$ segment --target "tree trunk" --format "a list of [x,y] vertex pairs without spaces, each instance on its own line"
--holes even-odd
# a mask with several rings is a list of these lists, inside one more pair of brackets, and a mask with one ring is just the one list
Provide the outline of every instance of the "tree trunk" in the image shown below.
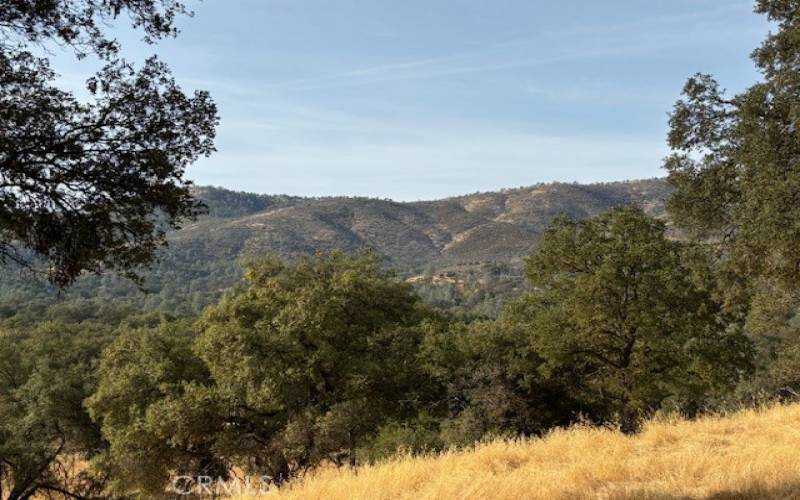
[[637,433],[640,428],[640,424],[638,412],[626,404],[623,408],[620,417],[620,429],[624,434],[629,435]]
[[348,431],[349,460],[349,464],[351,469],[355,470],[357,465],[356,456],[355,441],[352,431]]

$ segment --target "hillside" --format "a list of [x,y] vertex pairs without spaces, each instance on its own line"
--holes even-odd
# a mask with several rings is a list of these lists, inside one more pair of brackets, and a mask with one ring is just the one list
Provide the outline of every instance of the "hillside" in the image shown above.
[[[351,250],[368,247],[385,256],[392,265],[404,271],[419,269],[431,263],[450,262],[460,263],[483,260],[502,261],[513,260],[528,252],[547,223],[558,214],[565,213],[578,218],[594,215],[614,205],[636,203],[656,214],[660,213],[668,190],[661,179],[629,182],[586,185],[555,183],[495,192],[479,193],[435,201],[406,203],[364,198],[334,198],[310,199],[239,194],[254,207],[245,213],[231,209],[232,201],[210,195],[220,190],[201,189],[198,193],[210,206],[212,216],[173,234],[174,251],[180,251],[182,245],[208,237],[225,242],[243,254],[272,253],[287,257],[297,254],[336,248]],[[236,214],[232,217],[217,216],[228,213]]]
[[542,439],[490,442],[467,451],[451,452],[436,457],[398,458],[380,465],[359,468],[357,474],[345,469],[321,470],[283,490],[267,496],[279,500],[319,498],[332,499],[373,499],[378,491],[382,499],[553,499],[671,500],[678,499],[759,500],[800,498],[800,473],[796,467],[797,450],[800,445],[800,406],[792,405],[761,411],[750,410],[725,417],[709,417],[696,421],[673,420],[649,422],[641,434],[629,438],[610,429],[583,427],[554,431]]
[[461,196],[439,200],[407,203],[388,200],[343,197],[311,198],[251,194],[210,187],[197,188],[196,193],[209,207],[209,214],[169,235],[170,246],[152,268],[144,271],[144,295],[131,283],[113,276],[87,277],[63,294],[8,269],[0,280],[0,319],[26,310],[31,317],[43,314],[43,309],[64,308],[81,299],[80,314],[87,314],[93,300],[96,307],[107,307],[110,299],[116,307],[162,311],[177,314],[197,312],[240,278],[240,257],[269,254],[286,258],[332,249],[351,251],[368,248],[384,257],[387,264],[417,285],[423,297],[434,305],[492,315],[500,298],[521,287],[520,259],[529,253],[549,221],[562,212],[578,218],[591,216],[617,204],[639,204],[652,214],[661,215],[668,188],[662,179],[635,181],[586,185],[558,183]]

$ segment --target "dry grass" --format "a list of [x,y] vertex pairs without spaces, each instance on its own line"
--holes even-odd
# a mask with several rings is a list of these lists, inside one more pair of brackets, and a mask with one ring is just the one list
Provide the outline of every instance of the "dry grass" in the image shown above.
[[492,442],[468,451],[450,452],[433,457],[403,457],[353,472],[348,470],[320,470],[267,497],[276,500],[303,499],[365,499],[615,499],[800,499],[800,404],[693,421],[675,420],[650,422],[639,436],[629,437],[608,429],[581,427],[556,431],[541,439]]

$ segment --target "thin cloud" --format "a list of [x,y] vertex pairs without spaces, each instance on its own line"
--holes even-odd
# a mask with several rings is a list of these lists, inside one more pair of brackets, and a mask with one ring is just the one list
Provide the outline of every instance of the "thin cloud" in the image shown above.
[[[725,40],[724,33],[735,29],[719,18],[724,13],[741,11],[744,3],[735,3],[692,14],[654,17],[634,22],[597,26],[575,26],[556,31],[547,31],[537,36],[504,41],[481,48],[447,55],[372,66],[331,74],[288,80],[263,86],[261,90],[281,89],[299,91],[320,90],[332,88],[371,85],[396,81],[434,79],[452,76],[501,71],[585,59],[642,54],[698,43],[698,37],[707,40]],[[512,49],[549,50],[558,45],[554,39],[570,40],[576,45],[560,54],[544,56],[519,57],[502,54],[504,50]],[[693,37],[687,36],[686,24],[691,21],[695,24],[704,24],[703,29]],[[620,35],[618,40],[605,40],[605,46],[596,38],[610,35]],[[674,24],[681,25],[682,29],[675,30]],[[658,26],[663,33],[654,30]]]

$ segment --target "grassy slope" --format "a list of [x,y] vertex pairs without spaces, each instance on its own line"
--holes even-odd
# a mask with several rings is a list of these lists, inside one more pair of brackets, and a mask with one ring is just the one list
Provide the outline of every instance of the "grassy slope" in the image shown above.
[[357,474],[343,470],[322,470],[269,498],[278,500],[295,499],[606,499],[793,499],[800,498],[800,404],[759,411],[746,411],[726,417],[707,418],[694,422],[679,420],[650,422],[639,436],[626,437],[613,430],[581,427],[555,431],[543,439],[492,442],[470,451],[447,453],[437,457],[397,459],[377,466],[361,468]]

